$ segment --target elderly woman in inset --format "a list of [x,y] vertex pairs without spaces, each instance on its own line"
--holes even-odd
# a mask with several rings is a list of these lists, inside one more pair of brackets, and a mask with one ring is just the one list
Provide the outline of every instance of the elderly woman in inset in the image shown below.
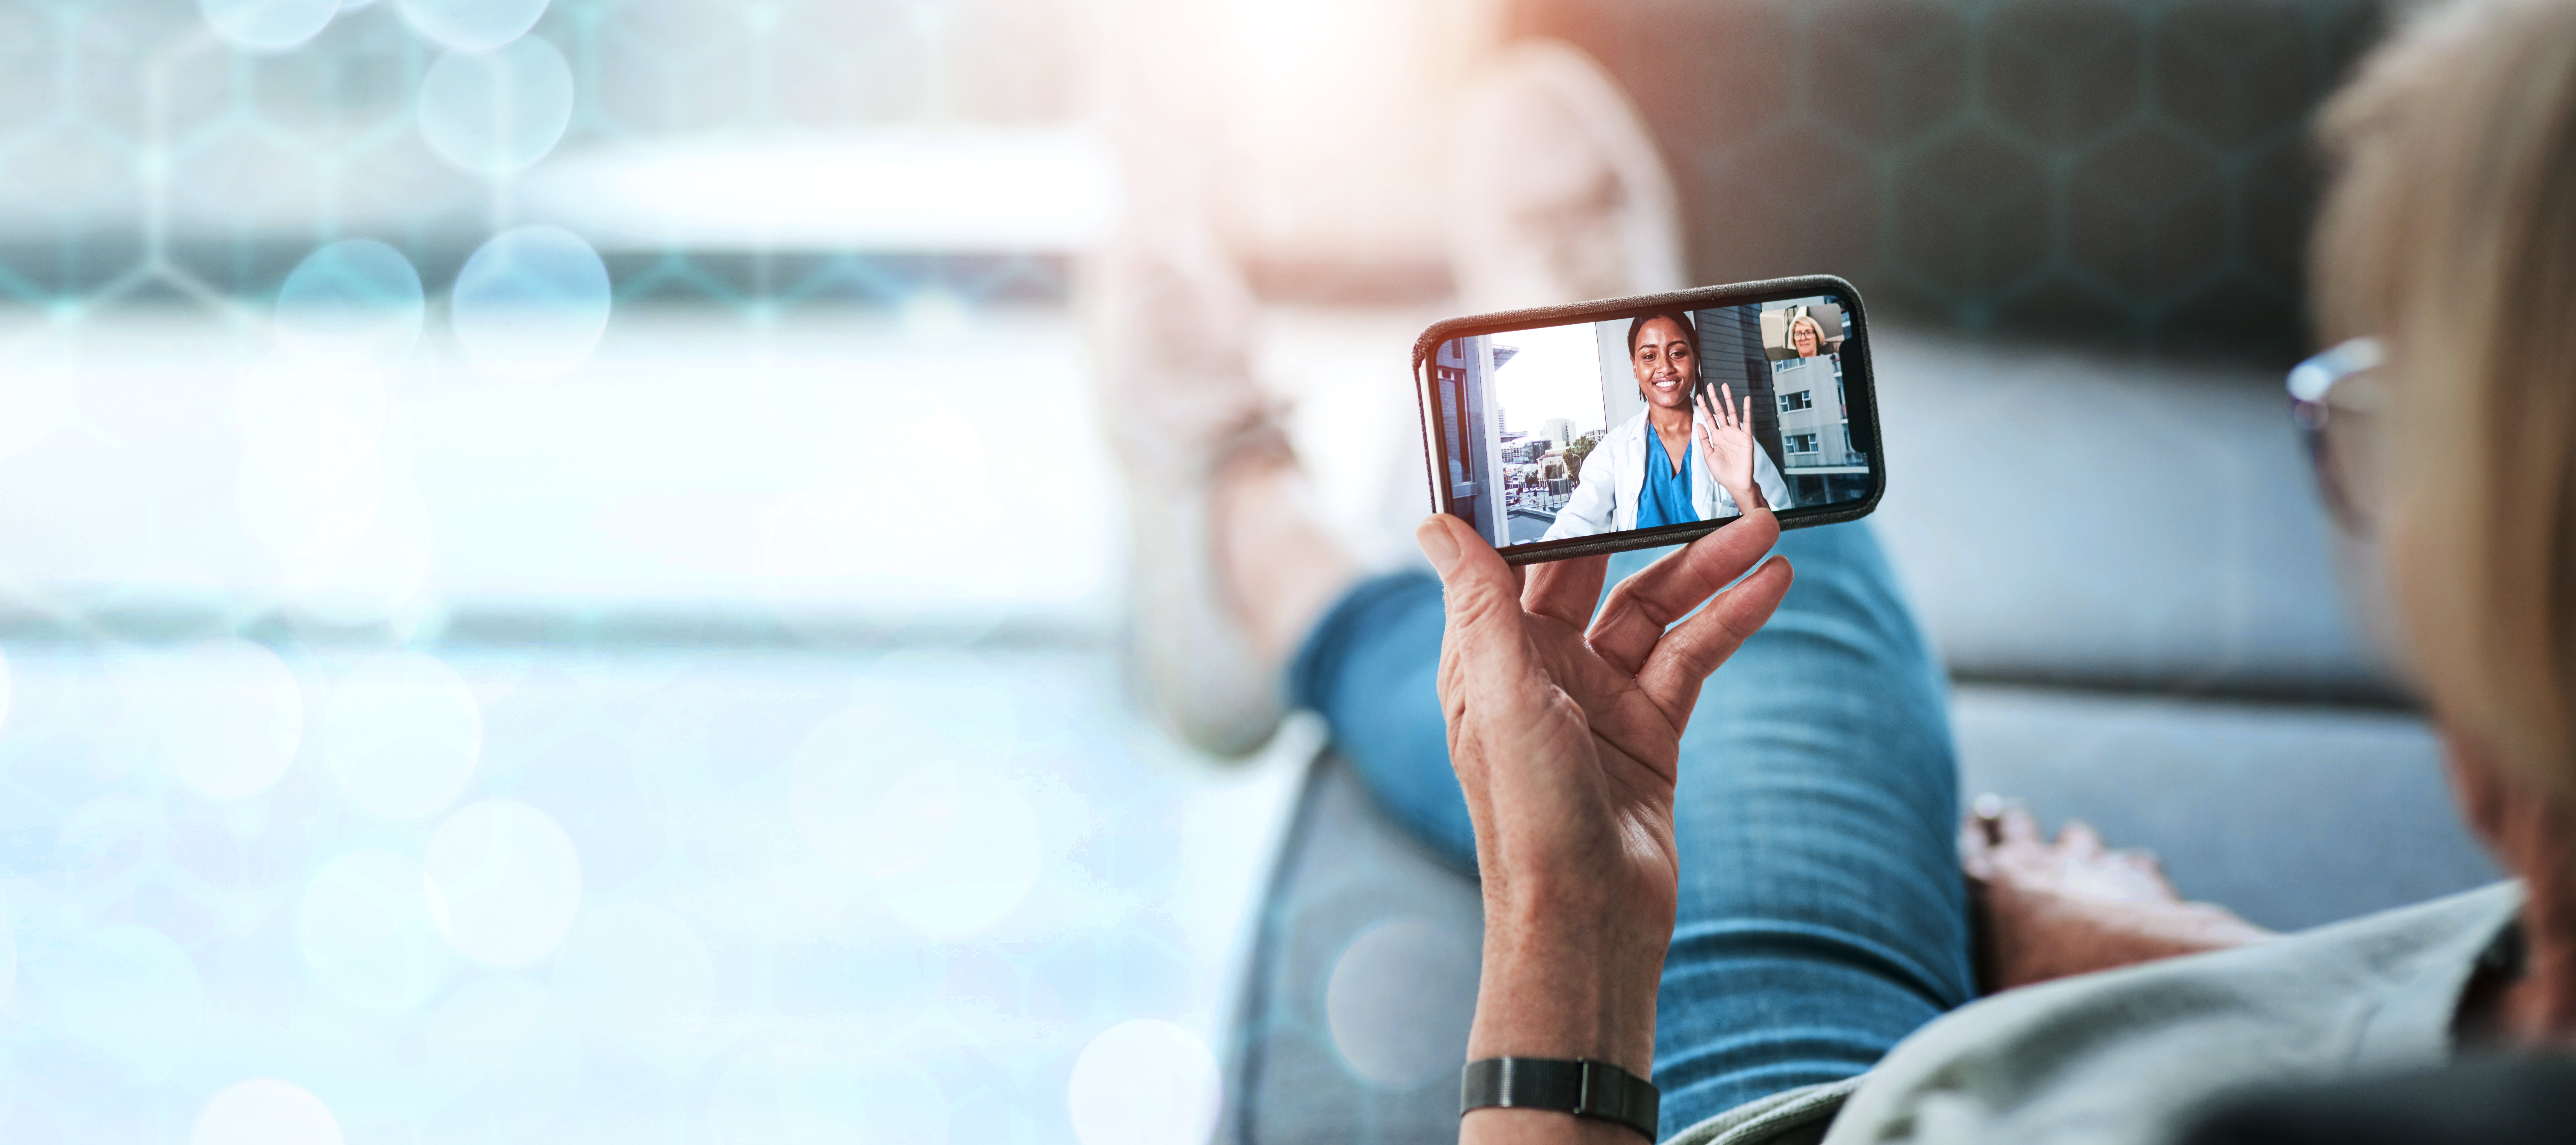
[[1721,383],[1714,401],[1702,390],[1696,327],[1687,314],[1669,310],[1632,319],[1627,340],[1630,364],[1646,409],[1608,432],[1583,462],[1575,492],[1541,540],[1553,540],[1730,517],[1755,508],[1788,506],[1790,495],[1775,465],[1753,438],[1750,395],[1737,399],[1730,384]]
[[1787,330],[1788,345],[1794,349],[1796,358],[1815,358],[1822,352],[1826,341],[1821,324],[1809,315],[1800,314],[1790,318]]

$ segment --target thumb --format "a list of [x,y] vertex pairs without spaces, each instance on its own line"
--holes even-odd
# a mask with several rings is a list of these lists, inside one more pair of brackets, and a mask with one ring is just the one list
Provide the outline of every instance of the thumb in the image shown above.
[[1443,512],[1428,516],[1417,529],[1417,543],[1442,580],[1449,628],[1452,636],[1473,636],[1505,621],[1517,621],[1520,608],[1520,577],[1482,537],[1465,522]]

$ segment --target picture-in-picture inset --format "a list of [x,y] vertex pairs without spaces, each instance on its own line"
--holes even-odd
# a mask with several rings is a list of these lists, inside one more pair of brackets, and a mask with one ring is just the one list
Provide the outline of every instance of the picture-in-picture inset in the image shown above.
[[1865,499],[1870,487],[1869,459],[1854,441],[1843,382],[1844,308],[1836,298],[1821,296],[1737,306],[1644,312],[1613,319],[1454,338],[1439,344],[1428,367],[1452,510],[1500,548],[1730,518],[1752,505],[1782,510]]

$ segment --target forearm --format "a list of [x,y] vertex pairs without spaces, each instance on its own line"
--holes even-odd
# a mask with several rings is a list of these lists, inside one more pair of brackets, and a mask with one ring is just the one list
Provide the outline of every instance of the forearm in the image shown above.
[[1530,1109],[1486,1108],[1467,1114],[1461,1121],[1459,1138],[1462,1145],[1643,1145],[1644,1140],[1635,1130],[1609,1121],[1577,1117],[1561,1112]]
[[2277,936],[2219,907],[2175,901],[2108,901],[2072,895],[1988,891],[1981,906],[1981,957],[1986,989],[1999,990],[2169,958],[2239,947]]
[[[1491,904],[1476,1013],[1468,1045],[1469,1060],[1503,1057],[1586,1059],[1614,1064],[1641,1078],[1651,1079],[1656,996],[1670,929],[1669,919],[1604,919],[1579,910],[1513,911]],[[1460,1138],[1466,1142],[1594,1142],[1639,1145],[1639,1134],[1616,1123],[1543,1110],[1483,1109],[1464,1117]]]
[[[1471,1060],[1511,1057],[1591,1060],[1651,1081],[1657,991],[1676,916],[1680,871],[1672,816],[1679,738],[1702,682],[1777,607],[1791,580],[1785,560],[1763,557],[1776,541],[1776,524],[1767,513],[1700,540],[1634,574],[1601,601],[1605,559],[1564,566],[1571,575],[1522,577],[1462,520],[1435,513],[1417,530],[1425,556],[1443,578],[1445,618],[1438,683],[1454,768],[1474,824],[1485,919],[1484,958],[1468,1050]],[[1480,1109],[1462,1119],[1461,1138],[1473,1142],[1615,1142],[1632,1145],[1640,1130],[1621,1123],[1522,1109]],[[1645,1119],[1633,1090],[1616,1102],[1561,1105]]]

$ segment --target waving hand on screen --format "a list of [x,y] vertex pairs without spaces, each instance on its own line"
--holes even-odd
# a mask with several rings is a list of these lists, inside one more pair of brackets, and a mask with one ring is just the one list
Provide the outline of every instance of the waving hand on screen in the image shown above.
[[1738,402],[1727,383],[1719,383],[1717,400],[1712,402],[1705,389],[1698,397],[1699,413],[1695,427],[1702,460],[1713,480],[1733,498],[1740,513],[1767,506],[1754,477],[1757,445],[1753,437],[1750,394]]

